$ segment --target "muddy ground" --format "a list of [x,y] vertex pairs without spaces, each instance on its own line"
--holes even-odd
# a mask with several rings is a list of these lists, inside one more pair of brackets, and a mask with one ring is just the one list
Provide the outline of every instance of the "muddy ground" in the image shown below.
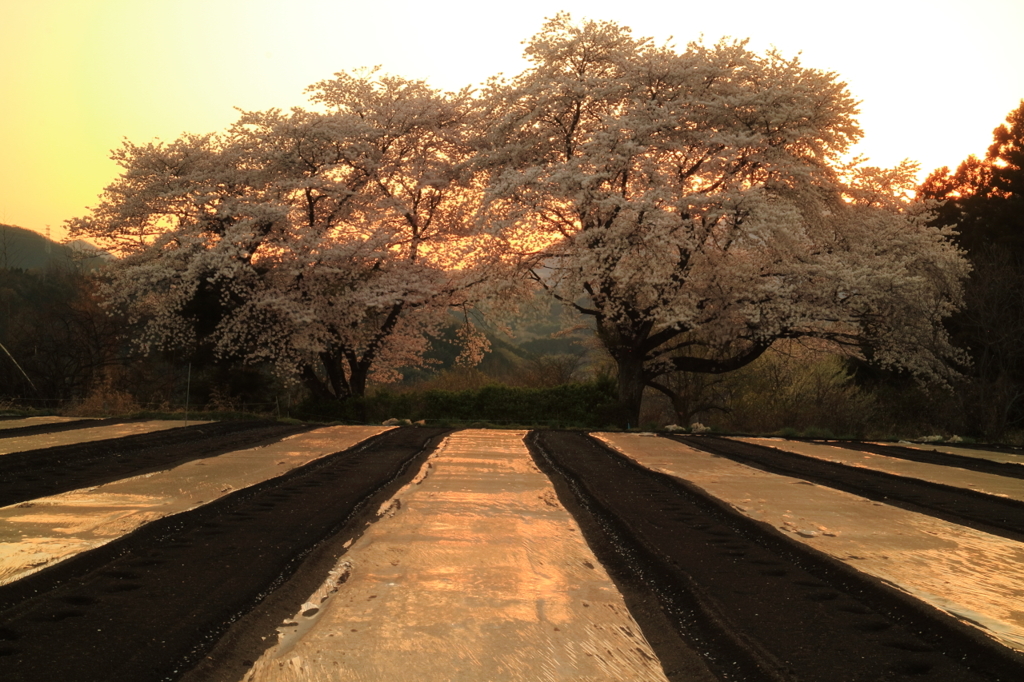
[[[552,478],[561,501],[578,520],[588,541],[617,584],[672,681],[685,679],[696,655],[721,680],[957,680],[1024,680],[1023,658],[954,620],[740,515],[680,480],[643,469],[586,435],[573,432],[535,432],[527,440],[538,466]],[[385,433],[350,449],[189,512],[157,521],[116,541],[0,588],[0,680],[119,680],[240,679],[249,665],[276,637],[276,627],[299,607],[379,504],[410,479],[445,431],[406,427]],[[225,451],[231,438],[283,437],[275,432],[222,424],[190,427],[182,442],[169,442],[167,432],[127,443],[95,442],[73,451],[83,470],[73,472],[67,450],[0,456],[0,491],[20,501],[169,464]],[[916,484],[837,465],[810,470],[805,458],[747,444],[702,437],[686,443],[749,464],[801,477],[1024,540],[1024,526],[1015,506],[940,486]]]

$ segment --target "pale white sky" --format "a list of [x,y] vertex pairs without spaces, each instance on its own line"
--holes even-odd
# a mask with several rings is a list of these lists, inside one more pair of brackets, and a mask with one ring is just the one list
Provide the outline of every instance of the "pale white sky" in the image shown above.
[[448,90],[479,83],[498,71],[512,75],[523,68],[521,43],[539,30],[545,18],[565,9],[578,18],[610,19],[633,28],[635,35],[674,40],[680,48],[702,35],[711,43],[723,36],[749,38],[756,51],[774,45],[787,55],[801,54],[805,65],[838,72],[862,105],[860,120],[867,136],[859,149],[878,165],[892,165],[907,157],[921,162],[925,173],[941,165],[955,166],[970,153],[984,154],[994,129],[1024,97],[1024,0],[869,0],[841,5],[814,0],[734,0],[728,3],[522,0],[511,5],[489,5],[461,0],[354,2],[347,0],[13,0],[0,9],[0,88],[4,104],[0,118],[0,221],[63,236],[62,221],[84,213],[118,171],[108,154],[125,137],[135,142],[222,129],[238,116],[234,108],[261,109],[305,104],[304,88],[341,70],[380,64],[391,73],[423,79]]

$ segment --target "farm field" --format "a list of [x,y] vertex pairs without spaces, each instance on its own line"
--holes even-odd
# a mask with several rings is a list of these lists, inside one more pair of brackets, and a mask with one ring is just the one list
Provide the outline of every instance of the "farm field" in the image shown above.
[[186,426],[186,421],[154,421],[130,421],[112,424],[96,425],[89,421],[77,421],[58,423],[56,427],[45,427],[41,430],[35,424],[24,424],[20,428],[0,423],[0,456],[18,452],[125,437],[130,435],[143,434]]
[[0,431],[17,428],[30,427],[41,427],[47,429],[52,429],[54,425],[66,425],[84,421],[73,417],[51,416],[43,416],[41,417],[30,417],[26,418],[14,417],[10,417],[0,418]]
[[[640,435],[365,427],[312,427],[240,422],[190,425],[75,442],[97,427],[21,423],[0,440],[45,444],[0,455],[0,597],[0,680],[565,680],[1019,680],[1024,673],[1024,480],[972,451],[940,454],[918,449],[915,460],[817,444]],[[61,445],[29,440],[61,427]],[[980,462],[974,470],[952,465],[942,455]],[[20,428],[40,429],[35,435],[12,435]]]
[[[1024,501],[1024,486],[1020,482],[1024,477],[1024,467],[1014,464],[990,460],[991,456],[1001,457],[998,453],[981,453],[977,456],[936,457],[903,448],[883,446],[867,451],[861,446],[857,448],[841,447],[829,444],[786,441],[780,439],[744,438],[735,440],[771,447],[812,458],[952,487],[971,489],[982,493]],[[937,461],[947,462],[940,465]]]

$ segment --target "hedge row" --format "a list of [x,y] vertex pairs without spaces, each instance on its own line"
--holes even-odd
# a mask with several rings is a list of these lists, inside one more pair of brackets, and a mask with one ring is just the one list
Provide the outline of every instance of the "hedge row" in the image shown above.
[[381,392],[370,397],[338,401],[307,402],[292,415],[298,418],[319,421],[339,421],[365,423],[379,423],[389,418],[406,419],[413,421],[425,420],[429,423],[481,423],[561,427],[598,428],[614,423],[616,411],[616,388],[613,381],[602,381],[581,384],[569,384],[548,388],[523,388],[494,385],[475,390],[451,391],[436,390],[396,394]]

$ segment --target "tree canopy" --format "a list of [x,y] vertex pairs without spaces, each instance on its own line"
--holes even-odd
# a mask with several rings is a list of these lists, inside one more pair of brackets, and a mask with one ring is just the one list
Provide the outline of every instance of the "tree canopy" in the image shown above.
[[982,160],[972,155],[960,164],[955,173],[945,166],[931,173],[921,186],[920,193],[927,198],[944,202],[936,221],[957,226],[957,239],[971,254],[976,255],[986,249],[998,248],[1019,263],[1024,263],[1024,100],[1020,105],[1008,115],[1007,120],[993,131],[993,142]]
[[1023,100],[993,132],[993,142],[983,159],[971,155],[953,172],[945,167],[936,170],[922,183],[919,192],[922,197],[943,202],[933,223],[955,226],[957,240],[966,250],[973,267],[966,289],[966,308],[951,320],[950,327],[955,340],[970,351],[973,361],[968,380],[960,389],[964,397],[963,412],[977,431],[1000,437],[1008,428],[1024,423],[1024,353],[1020,344],[1024,333],[1024,104]]
[[[958,307],[967,265],[945,228],[928,225],[926,205],[910,201],[913,167],[880,170],[842,160],[860,135],[856,103],[835,74],[811,69],[774,51],[755,55],[742,40],[691,44],[683,51],[640,38],[613,22],[574,21],[560,13],[526,44],[529,68],[513,79],[493,78],[480,92],[440,93],[417,81],[368,72],[341,75],[310,87],[313,110],[246,112],[225,134],[185,135],[172,143],[126,144],[114,154],[124,170],[89,216],[71,222],[71,235],[89,237],[123,255],[107,291],[112,299],[148,321],[145,343],[156,346],[208,344],[222,354],[269,362],[303,378],[317,396],[361,395],[371,370],[385,377],[418,361],[451,307],[467,307],[515,284],[512,267],[593,321],[600,339],[617,363],[624,421],[635,424],[645,386],[672,392],[659,378],[673,371],[720,373],[743,367],[780,339],[817,338],[847,352],[935,379],[949,376],[948,361],[959,357],[940,323]],[[481,349],[480,336],[469,325],[463,330],[470,356]]]
[[778,339],[822,338],[848,353],[870,355],[873,361],[935,378],[948,376],[947,360],[958,358],[940,323],[958,307],[967,266],[945,229],[927,225],[924,207],[909,200],[914,168],[908,164],[889,171],[842,162],[861,132],[855,120],[857,105],[835,74],[808,68],[773,51],[758,56],[741,41],[688,45],[684,51],[633,37],[628,29],[609,22],[575,22],[560,13],[526,44],[531,67],[514,79],[493,81],[487,93],[494,117],[486,160],[492,174],[488,217],[539,245],[530,253],[533,276],[540,285],[596,322],[598,335],[619,366],[619,395],[629,421],[635,425],[645,385],[671,393],[657,378],[671,371],[723,373],[752,362]]
[[[126,144],[113,155],[124,170],[89,216],[69,222],[72,236],[86,236],[122,256],[106,292],[113,301],[147,322],[143,344],[153,348],[211,346],[220,356],[272,362],[286,374],[301,376],[314,394],[327,399],[363,394],[370,371],[388,379],[398,368],[420,364],[429,336],[447,322],[450,307],[470,304],[477,290],[501,265],[470,217],[480,193],[470,169],[473,102],[467,93],[441,93],[421,83],[368,71],[320,82],[309,89],[316,110],[245,112],[225,134],[187,135],[170,143]],[[466,330],[471,351],[480,336]]]

